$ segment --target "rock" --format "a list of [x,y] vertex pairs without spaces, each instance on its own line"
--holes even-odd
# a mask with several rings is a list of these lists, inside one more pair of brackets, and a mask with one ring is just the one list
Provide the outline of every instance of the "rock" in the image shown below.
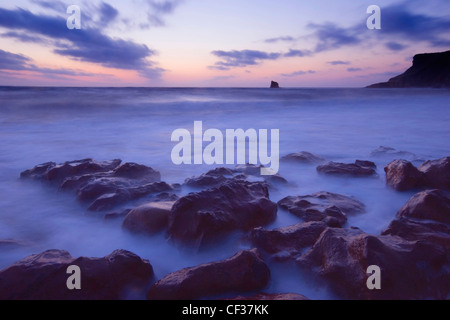
[[[151,284],[154,276],[152,267],[148,261],[142,259],[130,252],[122,250],[117,250],[103,258],[89,258],[81,257],[77,259],[73,258],[68,252],[59,250],[50,250],[39,254],[30,256],[0,271],[0,300],[103,300],[134,299],[144,297],[146,288]],[[66,283],[69,276],[66,272],[70,265],[77,265],[81,270],[81,290],[68,290]]]
[[275,82],[276,81],[271,81],[271,83],[270,88],[272,89],[276,89],[280,88],[279,83]]
[[409,241],[426,241],[437,244],[445,248],[447,251],[450,250],[450,228],[444,224],[435,222],[414,220],[402,217],[391,222],[387,229],[382,232],[382,235],[388,235],[397,236]]
[[414,195],[397,214],[398,217],[402,217],[422,219],[432,220],[448,224],[450,224],[450,192],[442,190],[427,190]]
[[396,160],[388,164],[384,169],[386,176],[386,181],[387,185],[398,191],[405,191],[419,187],[422,183],[422,178],[423,174],[411,163],[405,160]]
[[125,188],[120,188],[110,193],[104,194],[98,197],[88,208],[88,210],[93,211],[99,211],[108,210],[114,207],[132,200],[138,199],[148,195],[173,190],[173,187],[164,182],[156,182],[140,186]]
[[261,258],[257,249],[254,249],[246,251],[242,251],[230,258],[223,261],[204,264],[196,267],[186,268],[175,272],[168,275],[153,285],[146,296],[150,300],[189,300],[205,298],[237,292],[250,292],[262,289],[266,286],[270,278],[270,271],[268,267]]
[[424,185],[428,188],[435,188],[450,189],[450,157],[446,157],[438,160],[427,161],[420,166],[418,170],[423,173],[423,180]]
[[280,300],[291,301],[303,301],[310,300],[306,297],[302,295],[290,293],[286,294],[275,294],[259,293],[248,297],[244,296],[240,296],[227,300],[244,301],[266,301],[264,300],[270,301],[268,300],[276,301]]
[[130,211],[123,222],[122,227],[127,230],[136,233],[146,233],[152,235],[159,232],[163,231],[167,228],[169,216],[174,202],[153,202],[140,206],[137,208]]
[[[371,236],[357,229],[344,229],[328,228],[322,234],[314,246],[297,260],[297,265],[310,271],[326,280],[338,295],[345,299],[393,299],[397,300],[410,299],[445,299],[449,295],[450,284],[448,280],[450,275],[449,252],[443,247],[427,241],[408,241],[396,236]],[[367,278],[366,269],[372,265],[380,266],[381,272],[381,290],[369,290],[366,285]]]
[[21,173],[21,178],[30,178],[42,180],[53,181],[59,183],[70,177],[103,172],[107,172],[117,167],[122,161],[117,159],[110,161],[98,162],[92,159],[85,159],[83,160],[79,160],[67,162],[58,165],[53,162],[51,162],[39,165],[30,170],[25,171]]
[[278,205],[282,208],[299,217],[305,221],[325,221],[329,226],[339,227],[345,224],[347,220],[347,215],[365,213],[365,205],[358,200],[345,196],[324,191],[312,194],[312,195],[300,196],[290,196],[283,199],[278,202]]
[[24,171],[21,175],[22,178],[30,178],[53,182],[59,184],[60,189],[75,191],[79,200],[84,201],[90,201],[91,203],[88,209],[94,211],[108,210],[125,202],[143,197],[150,194],[170,191],[175,188],[161,181],[161,176],[159,172],[149,167],[134,163],[125,163],[121,164],[121,160],[116,160],[100,162],[90,159],[81,160],[68,162],[58,165],[52,162],[40,165],[30,170]]
[[283,161],[289,161],[307,164],[317,164],[325,162],[326,160],[320,157],[308,152],[302,151],[303,152],[293,153],[285,156],[280,159]]
[[391,79],[387,82],[375,84],[367,87],[370,88],[413,88],[422,87],[445,88],[450,88],[450,51],[445,52],[419,54],[414,56],[413,61],[413,66],[404,73]]
[[[377,174],[372,162],[368,161],[361,161],[357,160],[354,164],[348,164],[332,162],[329,162],[323,165],[317,167],[317,171],[322,174],[333,175],[339,175],[361,177],[371,176]],[[367,164],[371,164],[368,167]]]
[[372,157],[381,157],[386,158],[384,157],[399,158],[413,160],[417,158],[415,154],[408,152],[403,151],[399,151],[395,149],[390,147],[380,146],[380,147],[371,152],[370,155]]
[[252,245],[271,254],[283,254],[284,259],[294,258],[298,256],[303,252],[305,248],[310,247],[315,243],[321,234],[327,227],[326,223],[322,222],[308,222],[304,223],[299,223],[293,226],[286,227],[273,230],[268,230],[261,228],[256,228],[252,230],[249,236]]
[[168,231],[171,238],[185,243],[201,245],[204,242],[233,230],[249,230],[258,226],[263,226],[273,221],[276,217],[277,208],[276,204],[270,201],[267,186],[263,183],[253,183],[241,180],[236,180],[227,182],[216,188],[209,189],[196,193],[192,193],[179,199],[174,205],[170,214]]
[[111,212],[104,215],[104,219],[105,221],[109,221],[124,218],[128,215],[127,214],[132,210],[130,209],[126,209],[119,212]]

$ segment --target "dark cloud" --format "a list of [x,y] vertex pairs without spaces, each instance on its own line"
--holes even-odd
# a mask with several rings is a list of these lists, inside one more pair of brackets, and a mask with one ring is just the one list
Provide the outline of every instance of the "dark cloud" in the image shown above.
[[110,5],[104,2],[102,2],[99,9],[101,26],[104,27],[108,25],[115,20],[119,15],[119,11]]
[[285,73],[281,74],[284,77],[294,77],[309,74],[315,74],[316,72],[317,71],[310,70],[306,71],[301,70],[286,74]]
[[[25,32],[30,35],[37,35],[52,40],[55,47],[54,52],[60,55],[69,57],[76,60],[94,63],[113,68],[132,70],[136,70],[142,75],[146,75],[151,78],[158,78],[164,69],[154,67],[154,64],[147,59],[156,53],[145,45],[136,43],[132,41],[113,38],[103,34],[100,30],[92,28],[83,28],[80,30],[69,30],[66,26],[66,20],[62,18],[42,15],[36,15],[24,9],[9,10],[0,8],[0,26],[9,29],[13,30],[19,35],[23,35]],[[104,12],[108,11],[107,16],[111,19],[114,15],[113,9],[104,7]],[[19,31],[23,33],[17,33]]]
[[228,70],[235,67],[244,67],[258,64],[262,61],[267,60],[277,60],[282,55],[279,53],[269,53],[261,51],[253,50],[245,50],[237,51],[239,50],[227,51],[218,50],[211,53],[222,60],[218,62],[213,66],[209,68],[213,69],[224,70]]
[[330,61],[326,63],[336,66],[337,65],[348,65],[352,64],[348,61],[345,61],[338,60],[334,61]]
[[355,45],[359,44],[362,40],[357,30],[354,30],[354,28],[348,28],[348,29],[339,27],[333,23],[326,23],[324,24],[309,24],[308,27],[314,30],[314,35],[318,41],[314,50],[316,53],[330,50],[337,49],[343,46]]
[[379,32],[392,37],[397,37],[403,40],[407,40],[415,42],[420,41],[428,42],[431,46],[450,46],[450,39],[449,35],[450,25],[450,19],[448,15],[445,17],[434,17],[423,14],[412,13],[406,9],[406,4],[404,5],[398,5],[382,8],[382,28]]
[[347,71],[350,72],[357,72],[362,71],[362,68],[347,68]]
[[299,50],[291,49],[286,53],[282,55],[285,57],[300,57],[311,56],[312,54],[312,52],[308,50]]
[[44,38],[40,37],[36,35],[30,35],[26,33],[22,32],[18,32],[10,31],[12,32],[8,32],[1,34],[2,37],[7,38],[12,38],[20,41],[21,42],[39,43],[42,44],[51,44],[51,42]]
[[264,40],[264,42],[269,43],[286,42],[292,42],[296,39],[290,36],[283,36],[281,37],[271,38]]
[[99,74],[90,73],[69,69],[60,69],[40,68],[33,64],[31,59],[22,55],[17,54],[5,51],[0,49],[0,71],[27,71],[36,72],[48,76],[96,76]]
[[139,26],[142,29],[148,29],[151,27],[160,27],[165,26],[164,16],[171,14],[175,11],[175,9],[184,1],[180,0],[167,0],[163,1],[147,0],[146,3],[148,4],[149,8],[147,12],[147,21],[144,23],[140,23]]
[[406,46],[402,44],[395,42],[388,42],[384,45],[390,50],[395,51],[400,51],[405,49],[409,46]]

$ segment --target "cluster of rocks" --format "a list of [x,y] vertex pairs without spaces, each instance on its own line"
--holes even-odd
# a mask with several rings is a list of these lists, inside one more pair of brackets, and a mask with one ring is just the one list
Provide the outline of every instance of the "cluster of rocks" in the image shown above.
[[[295,262],[298,268],[326,281],[340,297],[352,299],[446,299],[450,291],[450,210],[449,157],[438,160],[425,162],[418,168],[405,160],[395,160],[385,168],[387,184],[398,190],[423,189],[408,201],[388,227],[379,235],[370,235],[357,228],[347,226],[347,216],[365,213],[365,205],[353,197],[323,191],[309,195],[289,196],[274,204],[269,198],[269,189],[278,183],[288,183],[279,175],[270,178],[259,176],[260,167],[251,165],[214,169],[200,176],[187,179],[183,185],[200,190],[181,197],[173,194],[174,187],[161,181],[161,175],[151,168],[118,160],[99,162],[89,159],[61,164],[47,163],[24,172],[21,176],[55,183],[62,189],[75,191],[79,199],[92,201],[88,207],[92,210],[107,209],[136,198],[152,195],[150,202],[115,215],[123,217],[122,227],[130,232],[153,234],[165,231],[169,239],[184,245],[201,247],[236,231],[244,232],[252,249],[241,251],[229,259],[176,271],[156,281],[151,264],[127,251],[118,251],[102,259],[84,258],[74,259],[66,252],[53,250],[29,257],[0,272],[0,299],[122,299],[140,297],[154,300],[224,298],[240,293],[235,299],[305,299],[302,295],[288,294],[269,294],[262,292],[270,280],[270,270],[264,259]],[[320,165],[317,170],[324,173],[359,177],[377,174],[375,164],[368,161],[357,161],[353,164],[326,163],[322,158],[303,152],[289,155],[283,160]],[[89,270],[82,293],[68,292],[65,286],[65,268],[72,263]],[[300,218],[298,224],[278,229],[265,229],[267,225],[276,219],[278,207]],[[371,265],[380,266],[382,274],[382,290],[369,290],[366,285],[367,269]],[[110,203],[101,199],[116,199]],[[93,205],[100,202],[107,205]]]

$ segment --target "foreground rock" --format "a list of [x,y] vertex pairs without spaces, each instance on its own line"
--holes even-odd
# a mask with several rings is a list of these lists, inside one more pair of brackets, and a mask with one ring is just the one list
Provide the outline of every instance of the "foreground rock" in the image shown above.
[[317,171],[322,174],[330,175],[345,176],[364,177],[376,175],[376,166],[373,162],[367,161],[362,161],[358,160],[353,164],[347,164],[343,163],[329,162],[323,165],[317,167]]
[[310,247],[315,243],[322,233],[327,227],[326,223],[322,222],[307,222],[273,230],[268,230],[261,228],[256,228],[252,230],[249,236],[250,242],[256,247],[274,255],[275,260],[283,260],[294,259],[302,254],[305,248]]
[[413,164],[408,161],[404,160],[396,160],[385,166],[386,180],[387,185],[398,191],[405,191],[419,187],[422,183],[422,174]]
[[431,188],[450,189],[450,157],[446,157],[438,160],[426,161],[418,168],[417,168],[411,163],[405,160],[396,160],[392,162],[385,167],[387,185],[399,191],[405,191],[417,188]]
[[161,176],[159,172],[149,167],[134,163],[122,163],[121,160],[116,160],[100,162],[90,159],[67,162],[61,164],[57,164],[52,162],[43,164],[21,173],[21,178],[28,178],[51,182],[57,184],[63,190],[70,190],[75,192],[80,201],[90,202],[88,210],[95,211],[99,211],[108,210],[124,203],[150,195],[174,190],[173,186],[161,181]]
[[450,192],[441,190],[428,190],[415,194],[398,213],[398,217],[402,217],[432,220],[443,223],[450,224]]
[[323,221],[331,226],[339,227],[344,225],[347,221],[347,215],[359,214],[365,212],[365,205],[359,201],[353,198],[341,195],[323,191],[315,194],[303,196],[290,196],[283,199],[278,202],[278,205],[282,208],[299,217],[305,221]]
[[132,210],[128,213],[123,222],[122,227],[127,230],[131,232],[138,233],[144,233],[152,235],[167,229],[169,217],[172,207],[175,202],[153,202],[138,207],[138,208]]
[[303,152],[293,153],[285,156],[280,159],[283,161],[287,161],[299,163],[310,164],[319,164],[325,162],[326,160],[318,156],[308,152],[302,151]]
[[[30,256],[0,271],[0,300],[98,300],[135,299],[144,297],[146,289],[153,279],[153,269],[149,262],[128,251],[118,250],[103,258],[88,258],[82,257],[75,260],[68,252],[59,250],[50,250],[39,254]],[[66,283],[69,276],[66,271],[70,265],[75,265],[81,268],[81,290],[68,290]]]
[[259,294],[247,297],[245,296],[240,296],[227,300],[246,301],[258,301],[271,300],[276,301],[280,300],[293,301],[305,301],[310,300],[306,297],[302,295],[290,293],[286,294],[275,294],[259,293]]
[[187,244],[201,245],[201,244],[226,233],[235,230],[249,230],[258,226],[263,226],[273,221],[276,217],[277,205],[269,200],[269,195],[267,187],[264,183],[252,183],[241,180],[237,180],[227,182],[216,188],[208,189],[197,193],[193,193],[181,198],[173,205],[169,219],[169,227],[168,231],[171,238]]
[[267,284],[270,278],[270,270],[261,258],[257,249],[246,251],[242,251],[230,258],[223,261],[205,264],[195,267],[183,269],[170,274],[165,277],[153,285],[147,294],[147,298],[151,300],[184,300],[199,299],[228,294],[235,292],[250,292],[263,289]]
[[[312,248],[297,260],[298,265],[325,279],[340,297],[351,299],[445,299],[450,291],[450,267],[448,250],[437,244],[426,241],[408,241],[396,236],[371,236],[357,229],[345,229],[327,228]],[[381,267],[381,290],[369,290],[366,285],[367,277],[366,273],[367,268],[372,265]]]
[[368,87],[369,88],[419,88],[423,87],[436,88],[450,88],[450,51],[445,52],[419,54],[414,56],[413,61],[413,66],[404,73],[391,79],[387,82],[375,84]]

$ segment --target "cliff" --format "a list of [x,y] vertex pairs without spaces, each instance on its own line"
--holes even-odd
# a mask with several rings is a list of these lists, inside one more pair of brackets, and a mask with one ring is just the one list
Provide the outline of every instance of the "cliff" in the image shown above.
[[370,88],[423,88],[427,87],[438,88],[450,88],[450,51],[444,52],[419,54],[413,57],[413,66],[404,73],[391,79],[387,82],[375,84],[367,87]]

